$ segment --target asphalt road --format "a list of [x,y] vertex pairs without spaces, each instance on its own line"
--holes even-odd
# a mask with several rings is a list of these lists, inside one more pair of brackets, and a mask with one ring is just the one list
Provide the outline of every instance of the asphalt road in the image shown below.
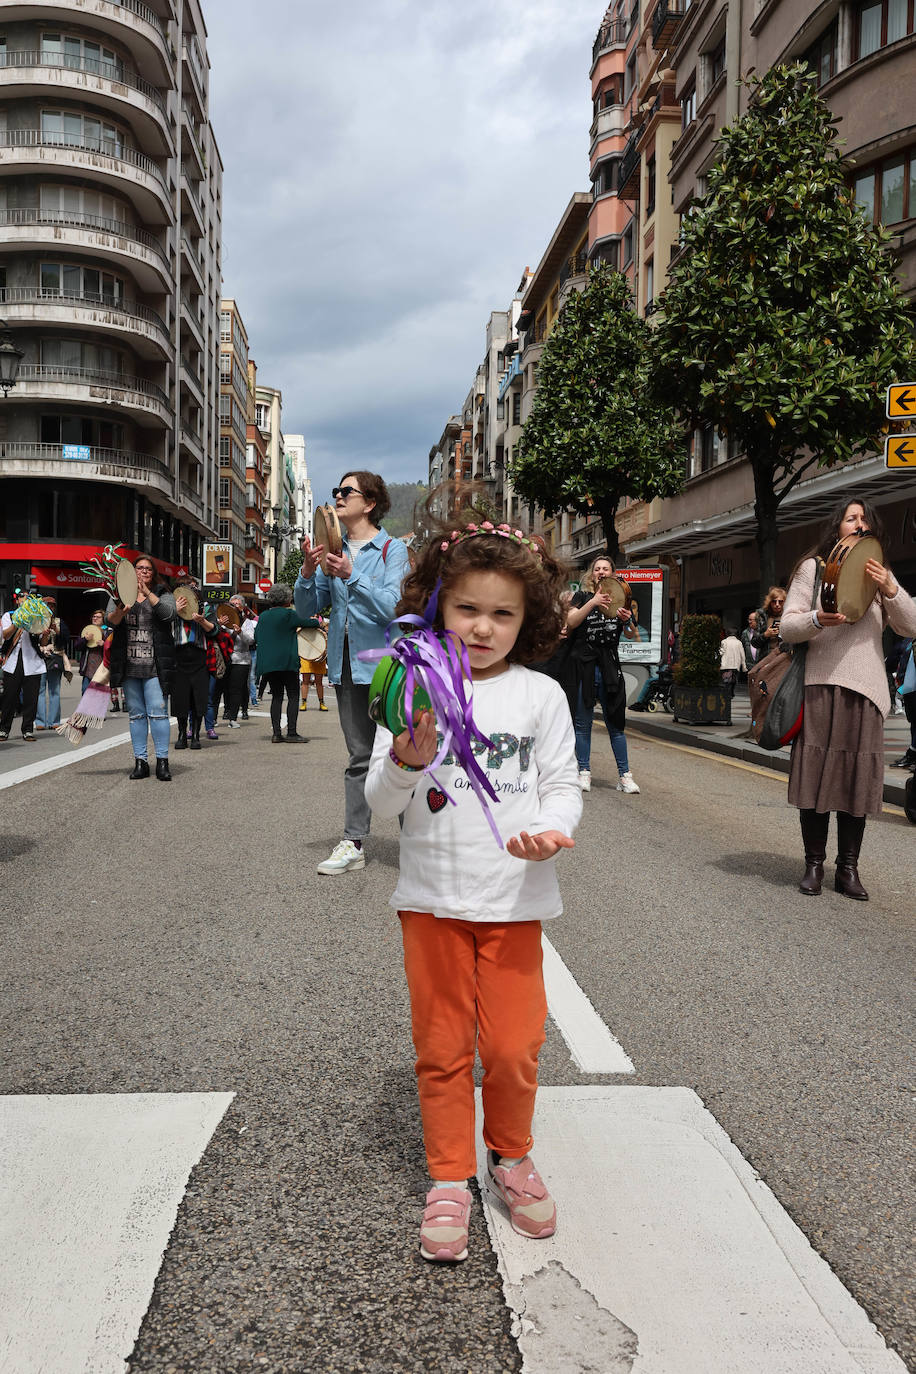
[[[425,1179],[397,922],[386,902],[395,880],[397,826],[380,824],[365,872],[320,879],[313,870],[340,836],[343,752],[334,709],[299,717],[308,746],[270,746],[268,720],[255,720],[200,752],[172,756],[173,783],[127,781],[132,751],[125,745],[2,792],[0,871],[5,875],[1,1093],[234,1091],[237,1095],[192,1177],[129,1368],[135,1371],[510,1371],[521,1367],[486,1230],[476,1208],[470,1259],[453,1270],[424,1264],[415,1247]],[[913,1027],[916,914],[913,828],[892,814],[868,826],[860,871],[873,899],[861,905],[826,891],[819,900],[800,897],[798,820],[785,804],[785,777],[632,736],[630,762],[642,795],[617,794],[608,740],[596,726],[592,784],[575,852],[562,860],[566,916],[549,927],[551,941],[637,1067],[626,1080],[580,1075],[552,1022],[541,1062],[546,1086],[619,1081],[693,1088],[897,1351],[916,1369],[912,1236],[916,1234]],[[26,746],[12,738],[0,757],[0,772],[58,750],[56,740]]]

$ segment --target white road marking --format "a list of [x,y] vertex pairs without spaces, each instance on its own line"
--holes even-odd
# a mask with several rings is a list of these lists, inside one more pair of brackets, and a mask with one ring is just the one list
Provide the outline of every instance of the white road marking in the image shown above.
[[634,1073],[634,1065],[598,1014],[546,936],[542,935],[544,979],[550,1013],[562,1035],[578,1068],[585,1073]]
[[478,1144],[478,1174],[488,1222],[526,1374],[595,1370],[649,1374],[905,1374],[905,1367],[692,1090],[627,1086],[539,1089],[534,1127],[536,1164],[558,1207],[558,1232],[547,1240],[531,1241],[512,1232],[504,1206],[486,1186],[486,1147]]
[[189,1176],[234,1096],[231,1092],[76,1096],[0,1096],[0,1370],[6,1374],[123,1374],[143,1319]]
[[68,744],[68,752],[59,754],[47,759],[37,761],[4,774],[0,774],[0,791],[5,789],[55,771],[85,759],[105,752],[130,741],[130,732],[117,735],[94,744],[74,746]]

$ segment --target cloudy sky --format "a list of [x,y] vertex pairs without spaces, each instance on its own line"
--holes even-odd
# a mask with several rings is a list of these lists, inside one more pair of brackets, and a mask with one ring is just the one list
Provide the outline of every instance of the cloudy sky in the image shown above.
[[261,381],[282,388],[284,430],[305,433],[314,491],[321,500],[348,467],[367,467],[394,481],[425,480],[428,453],[449,415],[460,409],[484,350],[488,312],[507,308],[526,265],[535,267],[571,194],[588,188],[590,50],[606,6],[603,0],[528,0],[523,4],[494,4],[492,0],[261,0],[203,0],[211,68],[211,117],[224,164],[224,291],[238,300]]

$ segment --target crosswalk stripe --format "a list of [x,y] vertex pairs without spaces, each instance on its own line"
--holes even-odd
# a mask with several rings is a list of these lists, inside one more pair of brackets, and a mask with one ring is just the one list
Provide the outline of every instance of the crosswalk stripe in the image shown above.
[[10,1374],[123,1374],[147,1307],[188,1178],[233,1098],[232,1093],[0,1096],[0,1372]]
[[592,1004],[571,974],[546,935],[542,935],[544,979],[550,1014],[562,1035],[578,1068],[585,1073],[634,1073],[634,1065],[595,1010]]
[[130,741],[129,733],[122,733],[94,744],[88,745],[71,746],[68,752],[55,755],[50,758],[36,761],[0,775],[0,790],[12,787],[105,752]]

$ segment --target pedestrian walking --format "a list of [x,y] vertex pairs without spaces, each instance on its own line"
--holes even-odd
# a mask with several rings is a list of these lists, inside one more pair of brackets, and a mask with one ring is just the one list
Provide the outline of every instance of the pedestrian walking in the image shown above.
[[619,774],[617,790],[629,794],[637,794],[640,790],[630,770],[625,732],[626,710],[626,688],[617,652],[621,633],[631,618],[631,610],[622,606],[613,617],[608,618],[609,598],[600,591],[600,580],[614,574],[614,563],[605,555],[594,560],[573,599],[567,615],[567,629],[570,642],[570,661],[577,676],[575,724],[576,752],[581,790],[589,792],[591,785],[590,754],[595,702],[600,704]]
[[880,540],[883,534],[877,513],[867,501],[853,497],[839,504],[825,525],[819,545],[800,561],[792,578],[780,629],[787,643],[809,643],[805,663],[804,719],[800,735],[793,741],[788,794],[789,802],[799,808],[806,866],[799,890],[807,895],[820,894],[831,811],[837,814],[837,851],[834,890],[859,901],[869,900],[857,871],[867,816],[882,812],[884,774],[884,720],[891,707],[882,650],[882,632],[886,622],[900,635],[916,635],[916,603],[899,585],[890,568],[869,558],[863,572],[875,592],[862,618],[850,624],[843,614],[811,609],[817,558],[825,559],[841,538],[870,531]]
[[152,734],[157,779],[171,781],[168,756],[170,731],[168,703],[176,661],[172,623],[175,618],[175,599],[170,590],[159,581],[151,558],[140,554],[134,564],[138,582],[137,602],[129,608],[113,599],[109,601],[106,618],[111,630],[110,680],[113,690],[122,687],[129,716],[129,726],[134,755],[134,766],[128,778],[135,781],[149,777],[148,738]]
[[207,665],[211,642],[217,635],[217,623],[199,609],[191,610],[188,598],[180,588],[175,597],[177,617],[174,623],[175,645],[175,668],[172,686],[172,711],[177,723],[176,750],[200,750],[200,731],[208,706],[210,679]]
[[92,678],[102,663],[104,643],[111,631],[104,626],[104,613],[100,608],[92,613],[89,623],[82,629],[78,644],[80,654],[79,669],[82,681],[82,692],[86,692]]
[[724,687],[728,690],[730,699],[734,699],[739,673],[747,673],[747,664],[741,643],[737,637],[733,628],[725,628],[723,632],[722,641],[720,647],[720,674]]
[[389,535],[381,523],[391,506],[387,488],[379,475],[359,470],[346,474],[332,493],[342,534],[342,550],[339,556],[302,540],[303,562],[295,586],[295,605],[302,617],[313,617],[330,604],[327,658],[328,682],[336,688],[339,718],[349,756],[344,776],[344,834],[327,859],[317,865],[317,873],[334,876],[365,867],[363,843],[370,831],[371,812],[365,797],[365,780],[376,731],[368,713],[369,687],[374,667],[358,658],[361,651],[383,647],[385,628],[392,618],[410,562],[405,544]]
[[436,787],[422,770],[437,752],[436,726],[431,711],[418,716],[413,738],[378,727],[366,788],[367,802],[380,817],[402,816],[399,881],[391,900],[401,920],[425,1150],[430,1178],[420,1233],[420,1254],[429,1261],[459,1261],[466,1258],[471,1197],[466,1181],[475,1171],[474,1047],[483,1062],[484,1130],[490,1185],[507,1206],[513,1230],[534,1240],[554,1234],[556,1208],[531,1159],[531,1130],[546,1012],[541,949],[541,922],[562,914],[554,857],[569,847],[583,806],[575,766],[574,736],[567,699],[556,681],[523,665],[548,660],[561,633],[564,572],[550,554],[508,526],[497,528],[466,510],[429,542],[405,584],[400,614],[423,614],[441,576],[436,628],[451,631],[466,644],[472,681],[474,720],[492,747],[477,757],[500,800],[494,811],[506,848],[499,848],[465,773],[447,758],[436,770]]
[[[0,698],[0,742],[7,740],[21,698],[22,709],[21,730],[23,741],[34,742],[36,738],[34,727],[40,692],[47,669],[42,650],[49,640],[50,629],[39,629],[33,632],[14,622],[13,614],[19,610],[23,616],[31,601],[37,602],[37,612],[41,612],[41,602],[18,588],[14,593],[15,611],[4,613],[0,622],[2,670],[3,686]],[[32,623],[47,625],[47,615],[42,619],[33,619]]]
[[248,719],[248,691],[256,624],[256,619],[251,616],[247,604],[241,594],[230,597],[230,604],[234,606],[242,619],[238,628],[226,622],[219,616],[221,627],[232,639],[231,655],[227,670],[227,682],[225,690],[225,718],[230,729],[240,728],[238,721],[240,712],[243,719]]
[[297,729],[299,706],[299,662],[297,632],[304,624],[313,627],[318,623],[301,615],[292,608],[293,592],[287,583],[275,583],[267,594],[268,608],[258,619],[255,635],[260,677],[268,683],[271,693],[272,743],[283,743],[282,724],[283,698],[286,693],[287,742],[308,742],[307,737],[299,735]]
[[754,645],[753,641],[757,626],[757,612],[750,612],[748,615],[746,628],[741,632],[740,641],[745,656],[746,672],[750,671],[759,656],[759,651]]
[[41,652],[45,660],[46,672],[39,686],[39,697],[36,715],[36,729],[40,731],[56,729],[60,724],[60,696],[62,679],[66,677],[68,684],[72,679],[72,665],[67,653],[70,635],[68,626],[58,617],[56,598],[52,595],[42,597],[52,614],[47,640],[42,646]]
[[765,656],[778,648],[780,636],[780,624],[786,598],[786,589],[774,586],[769,589],[763,607],[756,612],[756,630],[751,642],[757,653],[757,658]]

